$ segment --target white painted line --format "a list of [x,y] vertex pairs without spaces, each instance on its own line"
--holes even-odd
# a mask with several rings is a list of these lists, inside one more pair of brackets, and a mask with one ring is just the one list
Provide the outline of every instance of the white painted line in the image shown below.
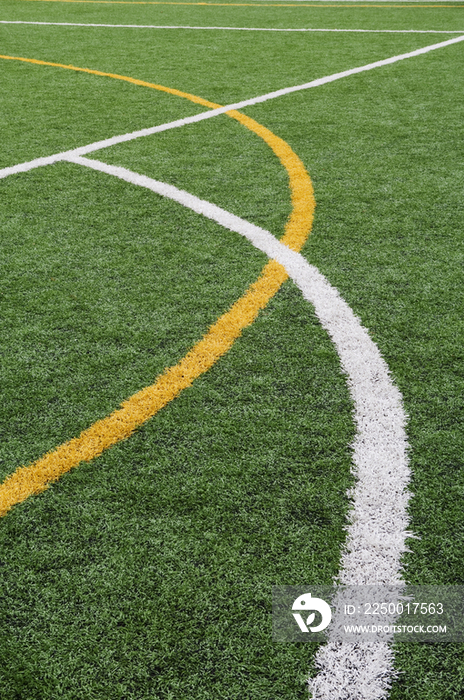
[[[335,344],[343,367],[347,373],[349,388],[354,402],[357,431],[353,455],[354,471],[358,481],[354,489],[352,518],[348,526],[346,550],[343,554],[339,579],[343,583],[359,584],[390,583],[399,579],[400,559],[405,549],[407,514],[409,472],[406,450],[405,416],[399,392],[389,377],[388,369],[377,347],[350,308],[323,276],[300,255],[280,243],[268,232],[240,219],[211,204],[169,186],[123,169],[82,158],[86,154],[101,148],[216,116],[232,109],[238,109],[301,90],[314,87],[463,41],[464,35],[421,49],[295,86],[155,127],[111,138],[65,152],[0,170],[0,178],[61,160],[66,160],[107,172],[176,200],[244,235],[258,248],[281,263],[315,309],[316,313]],[[315,700],[379,700],[385,697],[389,681],[394,674],[392,650],[384,643],[368,646],[330,643],[319,650],[316,660],[321,672],[310,684]]]
[[323,28],[263,28],[241,27],[217,26],[164,25],[109,24],[85,23],[55,22],[23,21],[12,21],[0,20],[0,24],[17,24],[55,26],[86,27],[117,28],[150,29],[169,30],[167,29],[182,30],[216,30],[264,32],[313,32],[358,33],[393,33],[438,34],[462,34],[464,30],[441,30],[385,29],[345,29]]
[[46,157],[39,158],[25,163],[5,168],[0,170],[0,179],[16,173],[23,172],[59,161],[69,159],[71,155],[82,156],[97,150],[115,145],[141,137],[150,135],[205,120],[227,112],[231,110],[237,110],[296,92],[324,85],[346,77],[398,62],[406,59],[425,54],[431,51],[464,41],[464,35],[457,37],[410,52],[337,73],[299,85],[278,90],[253,98],[234,103],[161,125],[132,132],[127,134],[116,136],[87,145]]
[[[340,582],[347,584],[371,584],[399,582],[400,560],[406,548],[408,518],[406,509],[410,495],[407,489],[410,478],[407,453],[406,418],[400,393],[391,380],[388,368],[378,349],[359,319],[326,278],[300,254],[281,243],[269,232],[183,190],[123,168],[72,155],[67,160],[119,178],[129,183],[143,187],[175,201],[245,237],[257,248],[282,264],[307,301],[313,305],[317,316],[333,341],[348,379],[348,385],[354,404],[354,418],[357,430],[353,448],[353,471],[357,481],[352,495],[353,507],[347,531],[346,550],[342,557]],[[393,674],[393,654],[386,643],[362,645],[330,643],[320,649],[316,660],[322,672],[311,682],[312,696],[318,700],[381,700]]]
[[271,257],[275,257],[281,248],[288,249],[284,246],[267,231],[244,220],[211,203],[168,184],[134,172],[122,167],[109,165],[99,161],[77,156],[70,156],[65,160],[75,163],[112,175],[132,184],[141,186],[179,203],[195,212],[215,221],[224,227],[248,238],[258,248]]

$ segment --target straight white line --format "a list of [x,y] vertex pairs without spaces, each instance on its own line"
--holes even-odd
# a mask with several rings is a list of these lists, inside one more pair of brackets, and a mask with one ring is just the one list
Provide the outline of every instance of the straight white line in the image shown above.
[[40,158],[24,163],[0,169],[0,179],[16,173],[25,172],[35,168],[48,165],[66,159],[73,155],[82,156],[95,151],[139,138],[194,123],[220,115],[232,110],[237,110],[296,92],[324,85],[346,77],[398,62],[402,60],[425,54],[431,51],[464,41],[464,35],[439,43],[427,46],[417,50],[378,61],[359,67],[340,72],[299,85],[278,90],[253,98],[234,103],[171,122],[98,141],[91,144],[49,156]]
[[55,26],[88,27],[119,28],[150,29],[199,30],[219,30],[263,32],[313,32],[384,33],[396,33],[435,34],[462,34],[464,30],[422,30],[406,29],[402,30],[386,29],[350,29],[318,28],[263,28],[241,27],[217,26],[164,25],[149,25],[115,24],[81,23],[59,22],[17,21],[12,21],[0,20],[0,24],[17,24]]
[[[245,237],[257,248],[282,265],[301,291],[305,299],[313,305],[316,315],[334,343],[342,366],[348,377],[348,387],[354,403],[354,418],[357,428],[353,454],[354,474],[357,480],[353,495],[353,508],[348,528],[346,551],[342,557],[340,582],[349,585],[391,583],[399,580],[400,560],[406,549],[405,542],[408,536],[407,504],[411,495],[407,489],[410,478],[405,427],[407,417],[403,408],[401,395],[389,376],[389,370],[377,347],[356,315],[326,278],[300,254],[281,243],[269,232],[183,190],[126,169],[74,155],[67,160],[117,177],[132,184],[144,187],[175,201]],[[321,672],[311,684],[313,697],[322,700],[379,700],[383,698],[393,673],[393,655],[387,643],[351,644],[329,643],[318,652],[317,659]]]
[[[268,232],[240,219],[217,207],[172,187],[126,170],[80,157],[100,148],[215,116],[233,109],[238,109],[393,63],[462,41],[463,35],[450,40],[293,87],[280,90],[171,123],[102,141],[0,171],[0,178],[61,160],[66,160],[103,171],[170,197],[247,237],[255,246],[281,263],[315,309],[317,315],[335,344],[342,365],[348,376],[348,386],[354,401],[357,432],[353,447],[354,472],[357,480],[353,495],[353,512],[347,531],[346,549],[342,557],[339,580],[346,584],[390,583],[399,579],[400,562],[408,535],[406,506],[410,495],[406,490],[410,477],[406,449],[405,416],[400,393],[389,377],[388,368],[377,347],[350,308],[323,276],[300,255],[280,243]],[[393,673],[393,655],[387,644],[381,643],[367,646],[330,643],[320,649],[316,658],[321,673],[310,683],[313,696],[319,700],[379,700],[384,697]]]

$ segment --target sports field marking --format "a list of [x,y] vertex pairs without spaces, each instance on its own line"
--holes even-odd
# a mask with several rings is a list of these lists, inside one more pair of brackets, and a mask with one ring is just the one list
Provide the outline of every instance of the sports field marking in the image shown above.
[[[47,489],[49,485],[83,461],[91,461],[115,444],[127,438],[139,427],[180,394],[182,390],[192,385],[194,380],[213,366],[218,359],[228,351],[245,327],[253,322],[258,313],[278,290],[287,277],[284,269],[276,262],[270,261],[265,267],[257,281],[251,285],[243,296],[220,318],[178,364],[166,370],[154,384],[141,390],[122,403],[120,408],[107,417],[96,422],[77,437],[61,445],[29,466],[19,468],[0,485],[0,516],[5,515],[15,505]],[[148,187],[154,191],[156,187]]]
[[[405,416],[401,401],[401,396],[388,375],[388,369],[376,346],[349,307],[319,272],[297,253],[284,246],[285,257],[277,257],[274,246],[279,243],[276,239],[269,253],[288,270],[308,301],[313,304],[322,324],[332,338],[348,377],[349,388],[354,400],[357,429],[353,459],[357,481],[353,496],[354,510],[348,529],[346,550],[342,557],[341,583],[365,583],[390,582],[398,579],[401,556],[405,549],[407,519],[406,506],[409,496],[406,490],[409,478],[406,449]],[[357,645],[338,645],[329,643],[318,652],[317,659],[321,672],[311,683],[315,696],[325,700],[344,697],[373,699],[383,697],[393,670],[392,652],[386,644],[372,645],[368,648]],[[358,69],[339,74],[334,79],[440,48],[464,39],[458,38]],[[60,160],[88,161],[76,158],[82,154],[82,147],[53,157],[30,162],[36,167]],[[0,171],[0,177],[30,169],[29,163]],[[144,130],[117,138],[120,142],[155,132]],[[314,81],[304,87],[331,81]],[[232,105],[213,112],[230,111]],[[98,147],[91,143],[91,150],[101,149],[103,142]],[[188,120],[179,120],[175,126],[186,124]],[[98,163],[98,168],[113,167]],[[246,104],[265,100],[259,98]],[[291,87],[285,94],[296,89]]]
[[[83,461],[88,461],[96,457],[111,446],[126,438],[214,364],[231,346],[241,333],[242,329],[253,322],[259,311],[277,291],[287,276],[282,267],[273,261],[266,265],[257,281],[251,285],[242,298],[212,326],[202,340],[196,344],[181,362],[165,371],[152,386],[147,387],[123,402],[122,407],[106,418],[97,422],[79,436],[62,445],[27,467],[22,467],[8,477],[0,487],[0,516],[6,514],[14,505],[47,488],[50,483]],[[291,193],[292,209],[282,241],[297,251],[302,247],[311,229],[315,204],[311,181],[301,161],[286,143],[266,128],[247,116],[232,110],[227,114],[258,135],[269,145],[287,171]],[[161,90],[215,108],[216,104],[191,94],[122,76],[27,59],[27,62],[68,68],[119,79]],[[241,230],[251,225],[225,212],[230,230],[236,230],[232,221],[240,222]],[[62,160],[88,165],[94,161],[78,161],[76,150]],[[200,210],[194,208],[201,200],[194,198],[196,204],[190,207],[202,214],[213,206],[208,203],[201,203]],[[162,194],[168,196],[174,191],[165,184]],[[150,180],[152,190],[154,181]]]
[[16,173],[25,172],[35,168],[45,166],[61,160],[65,160],[74,155],[82,156],[97,150],[167,130],[180,127],[244,108],[299,91],[316,87],[353,75],[398,62],[405,59],[425,54],[431,51],[464,41],[464,34],[439,43],[427,46],[417,50],[337,73],[302,84],[274,91],[260,96],[224,106],[218,107],[213,103],[177,90],[116,74],[107,73],[95,70],[34,59],[4,55],[0,55],[0,59],[14,60],[41,65],[64,68],[100,76],[115,78],[141,86],[152,87],[175,95],[182,96],[205,106],[215,106],[208,111],[156,126],[101,140],[91,144],[12,166],[6,167],[0,170],[0,179]]
[[[349,379],[349,387],[355,403],[355,416],[358,432],[354,445],[354,459],[360,484],[365,488],[357,490],[351,530],[358,546],[349,546],[344,558],[343,582],[369,583],[396,580],[399,558],[403,550],[406,523],[405,508],[408,498],[405,488],[409,478],[406,453],[405,415],[401,403],[401,394],[389,378],[387,366],[377,347],[350,308],[318,270],[307,262],[300,253],[290,248],[286,240],[279,241],[267,231],[210,203],[173,186],[133,172],[124,168],[77,156],[70,156],[67,160],[117,177],[132,184],[144,187],[175,201],[245,237],[273,260],[267,265],[279,265],[298,285],[306,299],[312,303],[322,324],[332,338]],[[197,376],[214,364],[209,358],[210,331],[200,343],[204,364],[200,371],[190,363],[193,351],[177,365],[160,378],[161,383],[143,390],[124,403],[122,407],[139,408],[147,397],[165,405]],[[124,408],[94,425],[99,426],[109,419],[116,427],[124,421],[134,421],[133,414]],[[81,461],[90,458],[76,438],[73,447]],[[165,388],[174,373],[182,386],[173,392]],[[255,294],[260,285],[261,277],[251,288]],[[91,433],[93,441],[99,437],[97,431]],[[224,323],[223,316],[213,327]],[[373,552],[365,561],[365,551]],[[251,308],[253,319],[258,310]],[[26,467],[19,471],[24,474],[30,467]]]
[[[396,532],[396,526],[403,512],[403,524],[407,525],[404,514],[408,496],[404,489],[408,482],[409,472],[406,467],[406,435],[403,428],[407,419],[401,406],[401,394],[389,378],[387,366],[377,347],[350,308],[318,270],[307,262],[298,251],[301,246],[290,245],[286,236],[280,241],[267,231],[183,190],[121,167],[74,155],[67,160],[116,177],[132,184],[143,187],[175,201],[192,210],[245,237],[256,247],[282,266],[315,308],[318,317],[336,345],[343,366],[349,377],[350,390],[357,407],[356,418],[358,434],[354,444],[358,472],[369,493],[358,495],[365,499],[359,513],[355,509],[353,530],[357,539],[382,550],[364,562],[364,547],[355,553],[344,557],[345,569],[342,583],[353,584],[353,570],[359,572],[362,562],[363,580],[355,583],[390,582],[397,576],[397,554],[402,541],[388,539],[389,532]],[[392,473],[391,466],[402,465],[402,473]],[[387,523],[383,523],[386,507],[391,509]],[[390,502],[385,490],[395,493]],[[373,523],[379,524],[382,530],[377,530]]]
[[[329,8],[338,7],[346,7],[343,5],[329,4],[325,5],[315,4],[307,4],[277,3],[267,4],[259,2],[253,3],[228,3],[188,2],[174,2],[143,0],[137,0],[133,2],[130,0],[23,0],[21,1],[78,3],[95,4],[156,5],[181,5],[204,6],[239,7],[325,7]],[[356,7],[385,7],[389,8],[416,7],[422,8],[429,7],[444,7],[449,8],[464,7],[464,5],[419,5],[415,4],[409,5],[371,5],[357,4]],[[376,0],[382,2],[384,0]],[[442,3],[442,0],[437,1]]]
[[0,55],[0,59],[11,60],[16,60],[37,65],[55,67],[81,72],[104,77],[108,77],[130,83],[138,86],[147,87],[188,99],[189,101],[209,107],[213,109],[221,106],[216,103],[211,102],[195,95],[162,85],[148,82],[127,76],[116,74],[85,68],[53,62],[43,61],[43,60],[20,57],[15,57],[4,55]]
[[[73,157],[70,161],[119,178],[132,184],[148,188],[189,208],[244,236],[256,247],[272,259],[268,265],[282,266],[282,282],[288,274],[301,290],[305,299],[312,304],[319,319],[334,343],[343,368],[348,376],[348,385],[355,407],[356,434],[353,459],[357,479],[345,552],[342,557],[340,581],[346,584],[390,583],[399,579],[400,559],[405,550],[408,523],[406,509],[410,495],[407,490],[410,477],[407,454],[406,419],[400,393],[389,377],[388,368],[377,347],[350,308],[320,272],[300,255],[276,239],[268,232],[212,204],[174,187],[120,167],[81,157]],[[393,670],[393,656],[388,644],[352,645],[347,655],[347,645],[330,643],[321,649],[317,658],[321,673],[312,683],[316,698],[327,700],[342,697],[341,691],[352,691],[357,687],[358,697],[381,698]],[[369,687],[369,695],[364,696],[358,687]]]
[[92,27],[113,28],[154,29],[214,30],[246,31],[283,32],[332,32],[365,33],[409,33],[426,34],[430,33],[437,34],[461,34],[463,30],[415,30],[411,29],[407,30],[375,29],[335,29],[331,28],[327,29],[321,28],[266,28],[233,27],[223,26],[198,26],[176,25],[143,25],[121,24],[76,23],[64,22],[15,21],[0,20],[0,24],[18,24],[35,25],[58,26]]

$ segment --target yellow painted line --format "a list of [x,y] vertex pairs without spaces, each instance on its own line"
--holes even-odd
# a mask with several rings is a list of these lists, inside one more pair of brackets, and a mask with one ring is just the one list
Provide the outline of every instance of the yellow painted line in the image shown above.
[[[28,466],[19,468],[0,485],[0,516],[5,515],[13,506],[42,491],[64,474],[83,461],[89,461],[102,454],[106,449],[127,438],[139,427],[175,398],[182,390],[190,386],[194,380],[213,366],[218,359],[227,352],[246,326],[250,325],[288,277],[283,267],[272,259],[266,264],[258,278],[238,301],[212,325],[205,335],[178,364],[167,369],[159,376],[154,384],[141,390],[122,403],[120,408],[82,432],[79,436],[63,444]],[[315,202],[311,180],[302,162],[287,143],[259,123],[235,110],[230,110],[227,114],[261,137],[271,148],[288,172],[292,203],[292,210],[281,241],[298,252],[307,238],[311,229],[315,206]],[[150,87],[183,97],[197,103],[213,108],[221,106],[193,95],[169,88],[123,76],[38,60],[6,56],[0,56],[5,59],[64,68],[122,80],[141,86]]]
[[40,65],[57,67],[104,77],[108,77],[128,82],[140,86],[147,87],[189,99],[191,101],[210,108],[216,108],[221,106],[203,99],[194,95],[171,88],[121,75],[110,73],[58,63],[20,57],[4,55],[0,55],[0,59],[20,61]]
[[[321,7],[328,8],[333,7],[346,9],[347,5],[340,5],[332,4],[322,5],[318,3],[311,4],[291,3],[277,3],[267,4],[259,2],[253,3],[222,3],[192,2],[176,2],[149,0],[45,0],[24,0],[22,1],[51,2],[80,3],[95,4],[120,4],[143,5],[179,5],[208,6],[269,7]],[[349,7],[370,7],[403,8],[407,7],[432,8],[444,7],[447,8],[464,7],[464,5],[422,5],[412,4],[410,5],[405,3],[400,5],[396,4],[389,5],[355,4],[350,4]]]
[[[231,110],[225,113],[235,119],[262,138],[272,149],[288,172],[289,177],[293,209],[282,242],[296,250],[300,250],[309,232],[305,227],[307,187],[306,179],[310,182],[309,177],[301,161],[292,150],[288,144],[259,123],[235,110]],[[40,65],[63,68],[124,81],[140,86],[147,87],[185,98],[193,102],[212,109],[220,108],[222,106],[189,93],[172,88],[122,75],[64,64],[22,57],[16,57],[5,55],[0,55],[0,59],[20,61]]]

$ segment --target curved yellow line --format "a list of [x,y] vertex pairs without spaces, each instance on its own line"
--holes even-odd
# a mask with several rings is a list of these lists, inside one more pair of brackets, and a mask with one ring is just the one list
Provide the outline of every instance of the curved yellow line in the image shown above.
[[[311,181],[301,161],[288,144],[259,123],[235,110],[231,110],[225,113],[235,119],[262,138],[272,149],[288,172],[292,199],[293,210],[281,242],[298,251],[304,243],[311,227],[305,223],[308,218],[307,199],[312,200],[311,221],[315,205]],[[172,88],[122,75],[53,62],[14,56],[0,55],[0,59],[20,61],[32,64],[62,68],[123,81],[139,86],[147,87],[187,99],[193,102],[212,109],[222,107],[220,105],[189,93]]]
[[121,75],[91,69],[76,67],[76,66],[21,57],[4,55],[0,55],[0,59],[20,61],[33,64],[68,69],[78,72],[82,72],[94,75],[113,78],[134,84],[140,86],[147,87],[172,94],[178,96],[189,99],[191,101],[210,108],[217,108],[219,105],[208,101],[194,95],[171,88]]
[[[23,501],[31,495],[44,491],[50,483],[83,461],[90,461],[113,445],[130,436],[134,430],[152,417],[198,377],[209,369],[219,358],[227,352],[246,326],[250,325],[288,277],[283,267],[272,259],[264,267],[259,277],[238,301],[212,325],[205,335],[178,364],[167,369],[159,376],[154,384],[141,390],[122,403],[120,408],[105,418],[96,422],[79,436],[61,445],[27,467],[20,467],[0,485],[0,516],[6,514],[14,505]],[[288,172],[292,203],[292,210],[281,241],[296,251],[300,250],[308,236],[312,225],[315,203],[311,180],[302,162],[286,142],[252,119],[232,109],[227,114],[261,137],[271,148]],[[124,76],[32,59],[7,56],[0,56],[6,59],[64,68],[122,80],[174,94],[211,108],[221,106],[196,96],[173,89]]]

